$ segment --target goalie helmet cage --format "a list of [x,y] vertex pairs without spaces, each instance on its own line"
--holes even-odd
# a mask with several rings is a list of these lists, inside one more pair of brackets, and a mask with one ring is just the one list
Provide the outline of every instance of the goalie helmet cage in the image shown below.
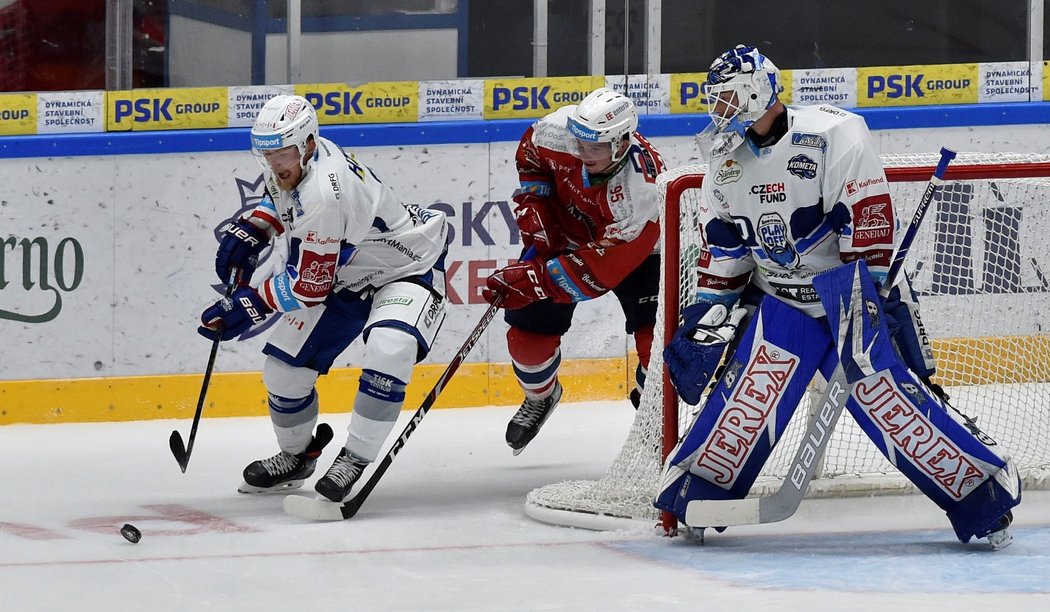
[[[1050,249],[1050,155],[960,153],[948,170],[945,184],[938,191],[905,264],[920,299],[921,317],[932,339],[938,369],[934,381],[944,386],[954,406],[1011,452],[1027,488],[1047,488],[1050,479],[1050,385]],[[526,513],[534,519],[554,524],[592,529],[621,529],[662,523],[665,531],[677,526],[673,516],[658,511],[650,504],[658,488],[663,461],[699,410],[678,401],[663,363],[662,348],[677,326],[679,310],[693,301],[700,244],[694,216],[705,167],[691,164],[668,171],[657,179],[663,203],[661,250],[664,255],[660,289],[661,302],[654,334],[649,381],[624,445],[604,476],[598,481],[566,481],[538,488],[527,494]],[[847,412],[843,414],[807,496],[833,497],[914,492],[915,488],[882,456]],[[882,156],[898,218],[908,223],[938,160],[937,154],[895,154]],[[812,384],[749,495],[772,495],[782,482],[821,389]]]

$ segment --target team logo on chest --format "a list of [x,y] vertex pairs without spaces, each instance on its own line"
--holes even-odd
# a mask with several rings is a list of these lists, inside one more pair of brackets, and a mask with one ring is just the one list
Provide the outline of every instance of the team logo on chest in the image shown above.
[[784,267],[794,267],[798,262],[798,254],[788,236],[788,229],[779,213],[764,213],[759,219],[757,230],[757,235],[760,243],[770,260]]
[[802,154],[798,154],[789,160],[787,166],[788,172],[803,179],[812,179],[816,177],[817,163],[812,159],[806,155]]

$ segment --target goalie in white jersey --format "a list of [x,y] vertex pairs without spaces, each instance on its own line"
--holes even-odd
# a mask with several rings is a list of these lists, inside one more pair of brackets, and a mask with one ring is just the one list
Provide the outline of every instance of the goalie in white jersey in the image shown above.
[[[778,68],[755,48],[740,45],[714,60],[704,87],[713,124],[697,137],[709,169],[702,186],[698,215],[703,246],[698,271],[697,303],[682,312],[683,323],[664,353],[677,391],[688,403],[697,404],[736,328],[747,318],[741,304],[753,313],[773,298],[813,317],[825,317],[826,307],[813,283],[819,274],[850,264],[871,274],[863,282],[877,287],[886,282],[896,243],[898,224],[883,167],[862,117],[831,106],[786,107],[777,96],[782,90]],[[884,312],[899,361],[932,392],[939,402],[919,400],[936,431],[961,448],[961,456],[977,456],[987,479],[977,488],[978,477],[967,482],[976,489],[968,496],[947,494],[939,484],[905,465],[911,447],[879,447],[920,489],[946,510],[960,540],[986,536],[996,549],[1009,543],[1010,508],[1020,501],[1019,482],[1012,461],[967,419],[958,432],[945,420],[946,395],[929,378],[935,373],[931,345],[919,318],[917,300],[903,273],[883,304],[868,303],[873,322]],[[696,464],[710,441],[725,433],[722,444],[740,432],[720,432],[716,417],[702,412],[690,434],[669,460],[669,475],[679,469],[689,474],[665,482],[656,506],[676,512],[688,498],[743,497],[772,448],[760,448],[750,438],[732,453],[741,461],[720,484],[704,480]],[[848,406],[872,440],[890,437]],[[748,357],[735,353],[727,371],[737,369]],[[747,428],[749,432],[770,426],[769,440],[777,441],[775,424]],[[809,351],[824,353],[824,345],[815,345]],[[802,360],[822,358],[811,353]]]
[[[282,316],[263,351],[267,356],[263,370],[270,415],[281,452],[246,466],[241,493],[270,492],[298,487],[312,474],[321,451],[333,434],[326,424],[317,425],[319,410],[315,381],[359,335],[365,340],[365,356],[346,441],[328,472],[316,482],[315,489],[331,501],[343,501],[368,463],[375,460],[400,411],[415,363],[427,356],[446,314],[444,264],[447,236],[446,218],[442,213],[404,204],[363,163],[320,134],[315,110],[303,97],[283,95],[268,100],[251,129],[252,149],[264,171],[266,195],[255,209],[225,227],[216,259],[216,274],[226,283],[234,274],[239,284],[230,299],[220,300],[203,312],[200,333],[208,338],[233,339],[276,312]],[[278,252],[287,250],[287,262],[254,286],[249,285],[258,255],[273,240],[284,241]]]

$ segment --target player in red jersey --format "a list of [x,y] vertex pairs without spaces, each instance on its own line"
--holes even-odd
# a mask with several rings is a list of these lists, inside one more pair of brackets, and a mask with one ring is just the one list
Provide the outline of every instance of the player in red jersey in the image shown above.
[[618,298],[626,319],[626,333],[633,334],[640,362],[631,396],[635,404],[644,383],[656,314],[660,258],[655,252],[659,235],[659,208],[655,178],[665,167],[656,149],[637,131],[638,115],[631,99],[603,87],[593,91],[577,105],[564,106],[543,118],[526,130],[517,149],[516,160],[522,190],[514,197],[517,224],[525,247],[535,247],[536,257],[503,268],[488,278],[483,294],[490,303],[501,293],[509,330],[506,338],[515,373],[526,399],[507,427],[506,440],[517,455],[535,436],[561,398],[562,388],[557,376],[561,360],[561,337],[569,330],[576,304],[612,292]]

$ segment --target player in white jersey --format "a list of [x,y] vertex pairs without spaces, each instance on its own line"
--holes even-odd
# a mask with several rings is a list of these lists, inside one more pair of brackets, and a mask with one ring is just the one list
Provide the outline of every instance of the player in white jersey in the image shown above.
[[[773,298],[813,317],[824,317],[826,308],[813,284],[819,274],[851,264],[867,270],[876,288],[886,281],[896,243],[898,225],[884,171],[863,118],[832,106],[786,107],[777,96],[782,90],[778,68],[754,47],[739,45],[713,61],[704,89],[713,123],[698,136],[701,153],[710,166],[702,186],[698,212],[703,247],[700,259],[697,302],[682,312],[683,323],[664,353],[677,390],[686,401],[697,404],[733,331],[746,317],[744,309],[733,307],[739,301],[752,313]],[[868,316],[886,314],[893,345],[902,362],[940,401],[922,404],[935,428],[965,452],[986,457],[986,484],[961,501],[944,493],[938,483],[903,465],[909,447],[881,451],[898,456],[894,462],[928,496],[946,509],[960,540],[987,536],[994,548],[1009,544],[1010,508],[1020,501],[1019,481],[1011,461],[967,419],[963,430],[946,422],[947,396],[929,378],[935,373],[931,346],[918,314],[916,297],[903,273],[883,305],[868,303]],[[725,495],[724,489],[696,479],[696,471],[684,477],[688,496],[677,482],[663,490],[657,507],[671,508],[689,496]],[[703,443],[714,420],[709,414],[695,422],[689,438]],[[744,494],[761,463],[751,461],[731,495]],[[881,438],[877,425],[853,413],[870,437]],[[676,464],[696,449],[678,449]]]
[[[319,409],[315,382],[358,335],[365,340],[365,356],[346,441],[328,472],[316,482],[315,489],[332,501],[343,501],[368,463],[375,460],[400,411],[415,363],[427,356],[446,314],[444,264],[447,236],[446,218],[442,213],[401,203],[367,166],[320,134],[315,110],[303,97],[283,95],[268,100],[251,129],[252,149],[264,171],[266,195],[255,209],[225,227],[216,259],[216,273],[225,283],[234,274],[238,284],[230,299],[222,299],[204,311],[199,332],[207,338],[233,339],[274,312],[282,315],[262,353],[267,355],[263,370],[271,418],[281,452],[270,458],[250,463],[245,469],[241,493],[267,492],[298,487],[312,474],[318,457],[332,434],[327,424],[317,425]],[[283,241],[288,261],[254,286],[249,285],[258,255],[272,240]]]
[[[700,216],[706,248],[700,262],[697,303],[687,314],[694,320],[712,304],[732,305],[744,293],[745,303],[756,305],[761,293],[772,295],[814,317],[824,314],[811,282],[817,274],[844,263],[863,260],[877,285],[885,281],[893,253],[898,223],[881,160],[872,143],[865,121],[858,115],[829,105],[788,107],[780,101],[779,70],[752,47],[739,46],[714,62],[706,88],[712,102],[712,124],[697,137],[701,152],[710,169],[702,187]],[[903,274],[885,307],[894,322],[899,348],[912,370],[928,379],[935,370],[930,342],[920,321],[915,296]],[[754,62],[763,62],[763,68],[752,68]]]

